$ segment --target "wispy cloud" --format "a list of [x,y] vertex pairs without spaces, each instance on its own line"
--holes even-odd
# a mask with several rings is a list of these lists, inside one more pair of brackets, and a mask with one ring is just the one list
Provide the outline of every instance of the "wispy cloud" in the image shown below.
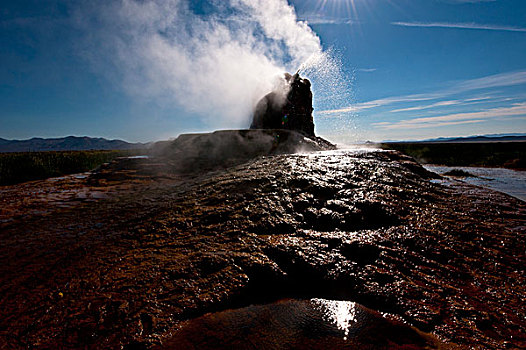
[[463,102],[464,101],[456,100],[450,100],[448,101],[443,101],[427,105],[424,105],[406,108],[398,109],[396,109],[389,112],[393,113],[402,112],[415,111],[429,109],[439,107],[457,105]]
[[397,103],[404,102],[416,102],[430,100],[434,99],[436,95],[417,94],[411,95],[385,98],[369,101],[338,109],[328,110],[318,112],[319,115],[330,115],[357,112],[364,110],[380,107]]
[[518,71],[514,72],[510,72],[493,75],[480,78],[467,80],[459,83],[455,86],[460,91],[468,91],[478,89],[482,89],[500,87],[518,85],[526,83],[526,71]]
[[457,4],[475,3],[488,2],[494,2],[498,0],[445,0],[445,2],[447,2]]
[[357,71],[362,72],[368,73],[377,71],[377,68],[360,68],[358,69],[357,70]]
[[446,115],[431,117],[415,118],[391,123],[389,122],[382,122],[373,124],[375,127],[385,129],[406,129],[425,128],[472,123],[480,123],[492,119],[504,117],[522,116],[526,116],[526,102],[514,104],[510,107],[503,107],[488,109],[476,112],[450,114]]
[[481,30],[503,31],[516,32],[526,32],[526,28],[520,27],[509,26],[501,25],[479,24],[475,23],[460,23],[438,22],[391,22],[391,24],[396,26],[411,27],[438,28],[460,29]]
[[301,18],[299,18],[300,21],[304,21],[311,25],[328,25],[343,24],[347,24],[351,25],[357,23],[357,22],[349,18],[338,18],[323,16],[321,16],[317,14],[314,14],[310,15],[306,15]]
[[[517,71],[515,72],[509,72],[456,82],[449,88],[443,89],[432,93],[407,95],[401,96],[389,97],[360,103],[350,106],[338,109],[321,111],[318,112],[319,115],[333,115],[352,112],[357,112],[373,108],[382,107],[398,103],[407,102],[419,102],[437,100],[442,99],[457,94],[477,90],[518,85],[522,84],[526,84],[526,71]],[[451,101],[441,101],[436,103],[423,106],[411,107],[412,109],[405,109],[405,111],[425,109],[444,106]],[[487,97],[479,97],[473,100],[490,99]],[[404,111],[404,109],[400,109],[393,112],[399,112]],[[470,102],[468,98],[463,102]]]
[[[404,112],[417,111],[431,109],[439,107],[444,107],[466,105],[470,105],[485,102],[489,100],[494,99],[490,96],[482,96],[484,97],[471,98],[467,99],[451,100],[442,101],[431,104],[425,105],[421,105],[413,107],[397,109],[389,111],[392,113]],[[501,99],[493,101],[504,101]]]

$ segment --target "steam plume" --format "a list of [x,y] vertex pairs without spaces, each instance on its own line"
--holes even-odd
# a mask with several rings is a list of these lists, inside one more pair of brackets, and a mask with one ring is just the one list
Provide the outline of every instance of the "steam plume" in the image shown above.
[[98,46],[90,52],[103,52],[99,57],[91,54],[90,58],[97,68],[114,75],[131,94],[168,102],[201,115],[210,126],[233,127],[246,126],[253,107],[257,100],[272,89],[276,77],[286,71],[295,71],[304,63],[322,55],[320,40],[306,23],[298,21],[294,9],[284,0],[209,0],[196,9],[195,1],[181,0],[155,0],[147,1],[123,0],[109,4],[101,3],[88,9],[84,8],[78,16],[80,24],[90,31],[91,46]]

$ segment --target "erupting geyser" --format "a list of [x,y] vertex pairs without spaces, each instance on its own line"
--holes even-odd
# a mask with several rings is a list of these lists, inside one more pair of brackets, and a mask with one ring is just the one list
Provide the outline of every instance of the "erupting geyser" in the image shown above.
[[281,82],[273,91],[262,98],[255,107],[252,123],[249,130],[222,130],[211,133],[191,134],[182,134],[175,141],[157,143],[151,153],[172,162],[174,170],[178,172],[198,172],[206,169],[218,167],[226,167],[261,156],[299,152],[309,152],[335,149],[334,145],[324,139],[315,136],[314,129],[311,85],[309,79],[301,78],[298,71],[295,75],[285,73]]
[[284,78],[285,82],[284,86],[268,94],[261,99],[256,106],[254,113],[251,129],[284,129],[296,131],[308,136],[314,136],[314,131],[311,84],[308,79],[300,78],[299,71],[293,75],[285,73]]

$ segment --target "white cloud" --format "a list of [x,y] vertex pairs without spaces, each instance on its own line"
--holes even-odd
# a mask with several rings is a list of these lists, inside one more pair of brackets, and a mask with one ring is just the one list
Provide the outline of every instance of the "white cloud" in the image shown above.
[[518,85],[526,83],[526,71],[518,71],[514,72],[510,72],[493,75],[475,79],[467,80],[456,84],[454,88],[458,91],[467,91],[507,86],[511,86]]
[[449,101],[443,101],[435,103],[428,105],[424,105],[406,108],[392,110],[390,111],[391,113],[404,112],[421,110],[430,109],[438,107],[457,105],[463,102],[459,100],[451,100]]
[[426,101],[431,100],[436,98],[436,95],[419,94],[415,95],[411,95],[386,98],[369,101],[361,103],[358,103],[354,105],[337,109],[327,110],[316,112],[320,115],[331,115],[347,113],[352,112],[350,113],[358,112],[364,110],[381,107],[397,103],[406,102],[413,102]]
[[485,120],[467,120],[465,121],[439,122],[430,123],[426,124],[414,123],[409,123],[409,122],[401,124],[383,124],[385,125],[372,124],[375,126],[390,130],[401,129],[407,130],[412,129],[434,128],[439,127],[456,125],[482,123]]
[[[492,97],[490,96],[478,96],[480,97],[469,98],[464,100],[464,101],[469,103],[470,102],[483,102],[483,101],[492,99]],[[506,101],[512,100],[512,98],[507,98],[503,100]]]
[[510,100],[508,99],[494,99],[490,96],[482,96],[480,97],[472,98],[456,100],[451,100],[441,101],[431,104],[426,105],[422,105],[411,107],[392,110],[391,109],[390,113],[394,113],[416,111],[425,110],[440,107],[458,106],[465,105],[470,105],[484,102],[488,102],[488,100],[493,100],[490,102],[496,102]]
[[346,24],[351,25],[355,23],[353,20],[347,19],[339,19],[329,18],[317,17],[319,18],[313,17],[309,17],[311,18],[306,18],[305,21],[310,25],[339,25]]
[[512,107],[504,107],[494,108],[477,112],[463,113],[459,113],[442,116],[420,118],[412,119],[413,122],[418,122],[422,123],[438,121],[449,121],[469,119],[485,119],[497,117],[506,116],[522,115],[526,114],[526,103],[519,103],[512,105]]
[[472,23],[459,23],[437,22],[391,22],[391,24],[396,26],[411,27],[436,28],[448,28],[459,29],[482,30],[502,31],[517,32],[526,32],[526,28],[510,26],[495,25],[491,25]]
[[377,68],[360,68],[358,69],[357,70],[357,71],[362,72],[368,73],[377,71]]
[[443,0],[446,2],[458,4],[474,3],[489,2],[494,2],[498,0]]
[[505,117],[522,116],[526,116],[526,102],[513,104],[511,107],[503,107],[488,109],[476,112],[450,114],[441,116],[415,118],[391,123],[387,122],[375,123],[374,126],[384,129],[403,129],[426,128],[430,128],[434,127],[452,125],[472,123],[480,123],[492,119]]
[[[320,115],[335,115],[352,112],[357,112],[368,109],[382,107],[398,103],[407,102],[416,102],[437,100],[445,98],[452,95],[483,89],[493,88],[526,84],[526,71],[516,71],[487,76],[485,77],[456,82],[449,88],[426,94],[417,94],[384,98],[360,103],[350,106],[337,109],[316,112]],[[434,104],[392,110],[392,112],[398,112],[425,109],[448,105],[451,101],[440,101]],[[465,102],[479,101],[491,98],[487,96],[483,96],[475,98],[462,100]]]
[[346,24],[351,25],[355,24],[359,22],[350,18],[341,18],[330,16],[323,15],[319,13],[302,13],[300,20],[309,23],[307,24],[322,25],[339,25]]

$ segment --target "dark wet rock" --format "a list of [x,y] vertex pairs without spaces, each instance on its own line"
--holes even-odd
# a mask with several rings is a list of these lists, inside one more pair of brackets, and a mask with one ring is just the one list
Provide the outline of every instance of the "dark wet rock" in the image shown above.
[[279,129],[263,130],[232,130],[216,131],[212,133],[194,134],[183,134],[173,141],[158,142],[151,151],[152,155],[158,158],[165,159],[171,166],[173,171],[181,173],[192,173],[219,167],[224,168],[245,162],[260,156],[306,152],[312,152],[326,150],[332,150],[336,148],[333,144],[321,138],[312,136],[308,137],[295,131]]
[[358,242],[351,242],[351,243],[343,245],[340,250],[342,255],[346,257],[350,260],[356,262],[360,264],[369,264],[374,262],[380,257],[381,249],[375,245],[366,243]]
[[[27,215],[4,218],[0,235],[0,347],[27,348],[149,348],[173,342],[186,323],[215,317],[207,314],[272,303],[285,298],[304,300],[314,298],[353,301],[440,337],[442,342],[457,344],[460,348],[517,349],[526,347],[526,317],[523,298],[526,293],[526,203],[509,196],[452,180],[448,186],[431,181],[432,176],[407,157],[393,151],[340,151],[256,157],[232,167],[182,175],[170,173],[171,167],[161,170],[167,174],[149,177],[143,167],[159,162],[155,159],[143,160],[134,170],[114,164],[100,170],[94,181],[82,180],[68,184],[87,193],[108,189],[106,198],[60,207],[48,181],[7,188],[2,209],[14,207],[16,189],[23,194],[20,204],[24,209],[42,206],[43,200],[30,205],[33,192],[45,187],[49,209],[43,214],[27,209]],[[112,177],[112,168],[128,176]],[[399,333],[386,333],[386,337],[394,341]],[[254,330],[256,320],[246,326]]]
[[460,177],[478,177],[468,172],[461,169],[453,169],[449,171],[444,173],[443,175],[449,176]]
[[298,73],[291,75],[286,72],[283,85],[276,91],[271,92],[262,98],[255,107],[253,119],[250,129],[285,129],[295,131],[311,137],[315,137],[314,130],[312,100],[311,84],[309,80],[300,77]]

